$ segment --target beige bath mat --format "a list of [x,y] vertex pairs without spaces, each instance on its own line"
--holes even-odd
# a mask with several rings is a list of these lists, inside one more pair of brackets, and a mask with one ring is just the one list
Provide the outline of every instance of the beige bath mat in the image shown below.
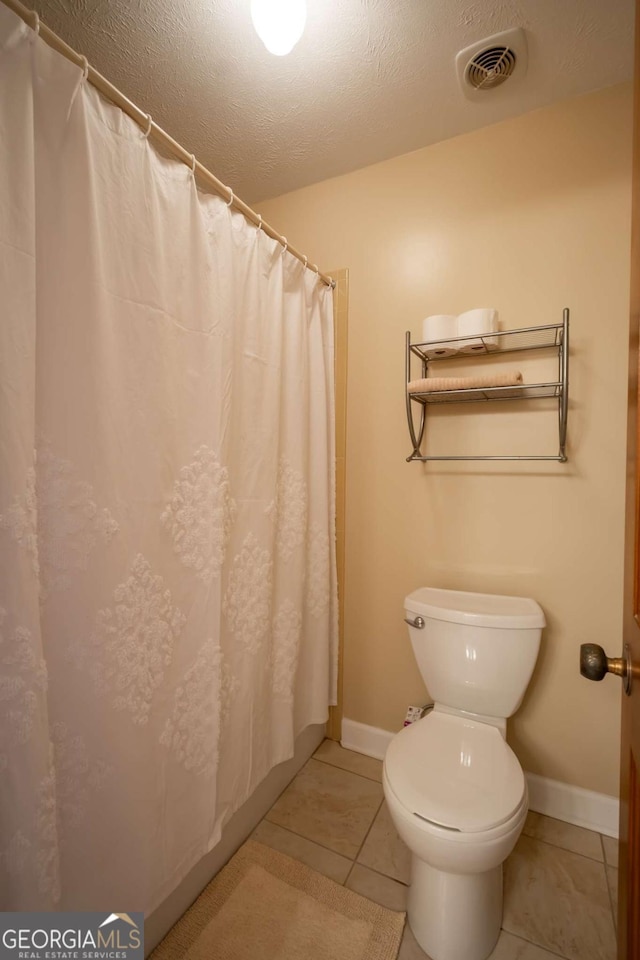
[[205,889],[198,899],[153,952],[151,960],[396,960],[402,935],[405,915],[381,907],[312,870],[303,864],[250,839]]

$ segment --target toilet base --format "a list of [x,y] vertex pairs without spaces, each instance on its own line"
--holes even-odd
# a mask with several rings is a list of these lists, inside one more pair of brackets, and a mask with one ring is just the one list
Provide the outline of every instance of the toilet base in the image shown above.
[[413,855],[411,866],[411,884],[408,895],[408,922],[419,945],[432,960],[486,960],[494,948],[499,936],[502,920],[502,865],[484,873],[464,874],[446,873],[431,866]]

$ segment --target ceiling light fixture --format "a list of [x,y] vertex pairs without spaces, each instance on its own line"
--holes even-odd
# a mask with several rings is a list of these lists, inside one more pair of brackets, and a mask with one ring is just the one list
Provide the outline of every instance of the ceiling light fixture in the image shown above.
[[283,56],[289,54],[302,35],[306,21],[306,0],[251,0],[251,16],[255,29],[268,51],[277,56]]

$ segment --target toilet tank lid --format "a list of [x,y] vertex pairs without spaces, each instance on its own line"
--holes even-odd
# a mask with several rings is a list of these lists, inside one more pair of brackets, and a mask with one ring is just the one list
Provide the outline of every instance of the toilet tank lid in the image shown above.
[[435,588],[423,587],[409,594],[404,601],[407,613],[428,618],[476,626],[517,629],[542,628],[546,623],[543,611],[536,601],[530,598],[474,593]]

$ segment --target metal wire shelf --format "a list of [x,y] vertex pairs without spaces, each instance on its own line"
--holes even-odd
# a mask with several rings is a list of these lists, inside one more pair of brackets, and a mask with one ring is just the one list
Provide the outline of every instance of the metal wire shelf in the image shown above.
[[[473,335],[465,337],[448,338],[448,340],[417,343],[410,344],[410,349],[418,358],[432,362],[441,362],[445,360],[466,360],[478,356],[494,356],[512,352],[561,347],[563,337],[564,323],[536,327],[520,328],[512,330],[497,331],[488,335]],[[472,352],[462,352],[453,356],[427,356],[427,347],[430,354],[440,344],[455,344],[460,351],[464,351],[470,341],[473,341]],[[482,344],[475,344],[479,339]]]
[[[452,338],[446,341],[411,343],[410,331],[406,335],[406,404],[409,430],[413,451],[406,461],[477,460],[501,460],[512,461],[525,460],[566,462],[566,439],[568,404],[569,309],[564,309],[562,323],[497,332],[484,336]],[[559,447],[557,455],[503,456],[422,456],[421,449],[425,434],[427,406],[455,403],[535,400],[554,397],[558,402]],[[457,359],[465,362],[480,357],[499,357],[505,353],[555,348],[558,355],[558,378],[551,382],[494,387],[472,387],[463,389],[409,393],[408,386],[411,380],[411,356],[417,357],[421,365],[421,378],[426,378],[430,363]],[[427,356],[427,348],[430,354],[439,343],[459,344],[461,348],[471,339],[478,348],[472,353],[467,352],[453,357]],[[412,402],[420,407],[419,425],[415,427]],[[481,345],[476,344],[480,338]]]
[[410,392],[410,398],[425,404],[435,404],[508,400],[550,398],[558,397],[563,386],[559,381],[549,383],[527,384],[512,386],[469,388],[441,391],[431,391],[422,393]]

